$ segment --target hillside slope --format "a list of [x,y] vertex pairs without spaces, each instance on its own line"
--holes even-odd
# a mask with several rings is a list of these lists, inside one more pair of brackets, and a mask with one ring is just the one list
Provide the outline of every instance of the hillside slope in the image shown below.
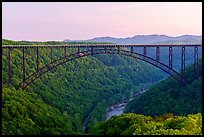
[[148,90],[128,103],[125,108],[125,113],[118,116],[113,116],[106,121],[94,125],[88,134],[95,135],[202,135],[202,60],[199,60],[199,76],[198,80],[194,80],[194,69],[193,65],[187,68],[186,74],[187,78],[187,85],[183,85],[171,77],[164,80],[154,85]]
[[136,98],[127,104],[126,108],[125,109],[125,113],[130,112],[153,116],[156,115],[161,115],[165,113],[172,113],[176,115],[185,115],[193,113],[202,113],[202,60],[199,60],[199,76],[198,80],[194,80],[194,66],[192,65],[186,69],[187,84],[183,85],[174,79],[172,78],[168,78],[156,84],[152,87],[146,92],[142,95]]
[[182,117],[183,116],[175,116],[169,113],[170,114],[165,114],[161,116],[157,117],[145,116],[140,114],[128,113],[127,114],[123,114],[118,116],[114,116],[110,118],[110,119],[106,121],[94,126],[89,133],[91,135],[202,135],[202,116],[200,113],[196,114],[190,114],[186,116]]
[[[92,127],[93,123],[101,122],[105,116],[105,112],[107,107],[116,103],[122,100],[130,97],[133,91],[137,91],[141,84],[148,83],[153,83],[165,77],[156,69],[150,65],[137,60],[126,57],[122,57],[118,55],[110,56],[102,55],[104,56],[90,56],[74,60],[57,67],[44,75],[35,81],[25,90],[15,90],[22,78],[22,52],[18,49],[11,49],[11,85],[7,88],[7,50],[2,50],[2,82],[3,88],[2,93],[5,96],[2,96],[3,103],[2,105],[3,111],[2,115],[3,123],[2,133],[11,135],[28,134],[82,134],[82,122],[90,113],[91,115],[88,125],[88,129]],[[36,67],[36,61],[35,50],[25,50],[26,77],[35,71]],[[46,63],[50,61],[49,56],[49,49],[39,49],[39,64],[41,68]],[[3,45],[8,44],[46,44],[65,44],[61,42],[26,42],[28,41],[19,42],[7,40],[3,40]],[[53,60],[63,56],[63,50],[53,49]],[[67,49],[67,54],[72,52],[77,49]],[[38,110],[42,110],[43,107],[43,111],[35,111]],[[38,100],[36,103],[33,101]],[[144,79],[141,82],[140,79]]]

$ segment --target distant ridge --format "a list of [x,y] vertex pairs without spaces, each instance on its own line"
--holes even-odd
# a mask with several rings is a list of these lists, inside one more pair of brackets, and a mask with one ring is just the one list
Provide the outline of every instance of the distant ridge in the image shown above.
[[82,40],[71,40],[67,39],[63,41],[65,42],[77,41],[94,42],[109,42],[119,44],[201,44],[202,42],[202,36],[190,35],[183,35],[174,37],[165,35],[151,34],[153,35],[137,35],[132,37],[122,38],[106,37],[96,37],[92,39]]

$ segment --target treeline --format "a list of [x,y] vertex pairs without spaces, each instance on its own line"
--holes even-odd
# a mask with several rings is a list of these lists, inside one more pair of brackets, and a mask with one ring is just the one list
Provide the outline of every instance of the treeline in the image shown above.
[[36,41],[23,41],[25,40],[19,41],[15,41],[6,39],[2,39],[2,45],[60,45],[75,44],[113,44],[109,42],[93,42],[77,41],[72,41],[68,42],[58,41],[48,41],[44,42]]
[[154,117],[131,113],[126,113],[128,114],[123,114],[118,116],[114,116],[109,119],[106,121],[101,123],[94,126],[89,133],[91,135],[202,135],[202,116],[200,113],[194,114],[190,114],[186,116],[175,116],[171,113],[167,113],[163,115]]
[[[3,87],[2,92],[2,133],[6,135],[37,134],[82,134],[82,122],[90,112],[91,116],[88,125],[88,129],[89,131],[94,124],[98,123],[104,119],[105,112],[107,107],[119,102],[130,97],[133,92],[137,90],[140,85],[147,82],[152,83],[164,77],[157,68],[156,70],[151,66],[142,62],[126,57],[121,57],[117,55],[111,56],[113,60],[107,64],[104,60],[109,60],[109,56],[91,56],[78,59],[68,62],[57,67],[36,80],[24,90],[16,90],[17,86],[22,80],[22,52],[18,49],[11,49],[11,85],[7,87],[8,76],[7,67],[7,50],[3,49],[2,54],[2,83]],[[36,58],[34,49],[25,50],[25,55],[26,77],[36,71]],[[49,49],[43,48],[39,48],[39,66],[41,67],[50,62],[49,53]],[[22,43],[3,39],[3,45],[22,45],[29,45],[32,43],[26,41]],[[62,57],[64,53],[63,49],[53,48],[53,60]],[[72,53],[78,49],[68,49],[67,54]],[[37,44],[58,44],[56,43],[42,42]],[[144,74],[145,80],[141,81],[136,79],[142,77]]]

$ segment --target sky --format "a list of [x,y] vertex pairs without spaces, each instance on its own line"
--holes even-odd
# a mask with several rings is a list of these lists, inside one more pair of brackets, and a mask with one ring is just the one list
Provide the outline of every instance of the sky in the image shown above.
[[177,36],[189,34],[192,35],[202,35],[202,2],[2,2],[2,38],[13,40],[21,40],[44,41],[54,40],[61,41],[65,39],[76,40],[81,40],[90,39],[96,37],[104,37],[108,36],[118,38],[132,37],[136,35],[147,35],[156,34],[172,36]]

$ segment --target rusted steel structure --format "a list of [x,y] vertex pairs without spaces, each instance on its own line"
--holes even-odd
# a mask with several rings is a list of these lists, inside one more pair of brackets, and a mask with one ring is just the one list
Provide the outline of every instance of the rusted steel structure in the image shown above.
[[[8,62],[8,84],[12,83],[11,82],[11,69],[10,62],[11,60],[10,55],[11,49],[21,49],[22,53],[22,70],[23,74],[22,81],[19,85],[22,89],[24,89],[34,81],[50,70],[62,64],[75,59],[80,58],[91,55],[98,54],[117,54],[132,57],[146,62],[153,65],[158,68],[164,71],[178,80],[184,84],[186,83],[185,70],[185,53],[185,48],[188,47],[194,48],[194,78],[197,79],[198,77],[198,47],[201,47],[202,45],[193,44],[189,45],[150,45],[152,44],[145,45],[127,44],[129,45],[121,44],[75,44],[71,45],[6,45],[2,46],[3,49],[7,49],[8,51],[8,58],[7,56]],[[26,71],[25,64],[25,50],[29,50],[30,49],[35,49],[36,53],[36,70],[34,73],[30,74],[26,77],[25,72]],[[172,49],[174,47],[180,47],[181,49],[181,71],[180,73],[174,69],[173,68],[173,61],[172,54],[173,56]],[[42,48],[50,48],[50,62],[44,65],[43,67],[39,68],[39,50]],[[167,65],[160,60],[160,48],[163,47],[169,48],[168,55],[168,63]],[[60,48],[64,49],[64,53],[63,56],[57,59],[53,60],[53,53],[52,49],[55,48]],[[156,58],[147,56],[147,51],[149,47],[153,47],[156,48],[155,53]],[[71,54],[67,54],[67,48],[75,48],[78,50],[77,51]],[[137,47],[143,48],[143,52],[141,53],[133,51],[135,50],[133,49]]]

